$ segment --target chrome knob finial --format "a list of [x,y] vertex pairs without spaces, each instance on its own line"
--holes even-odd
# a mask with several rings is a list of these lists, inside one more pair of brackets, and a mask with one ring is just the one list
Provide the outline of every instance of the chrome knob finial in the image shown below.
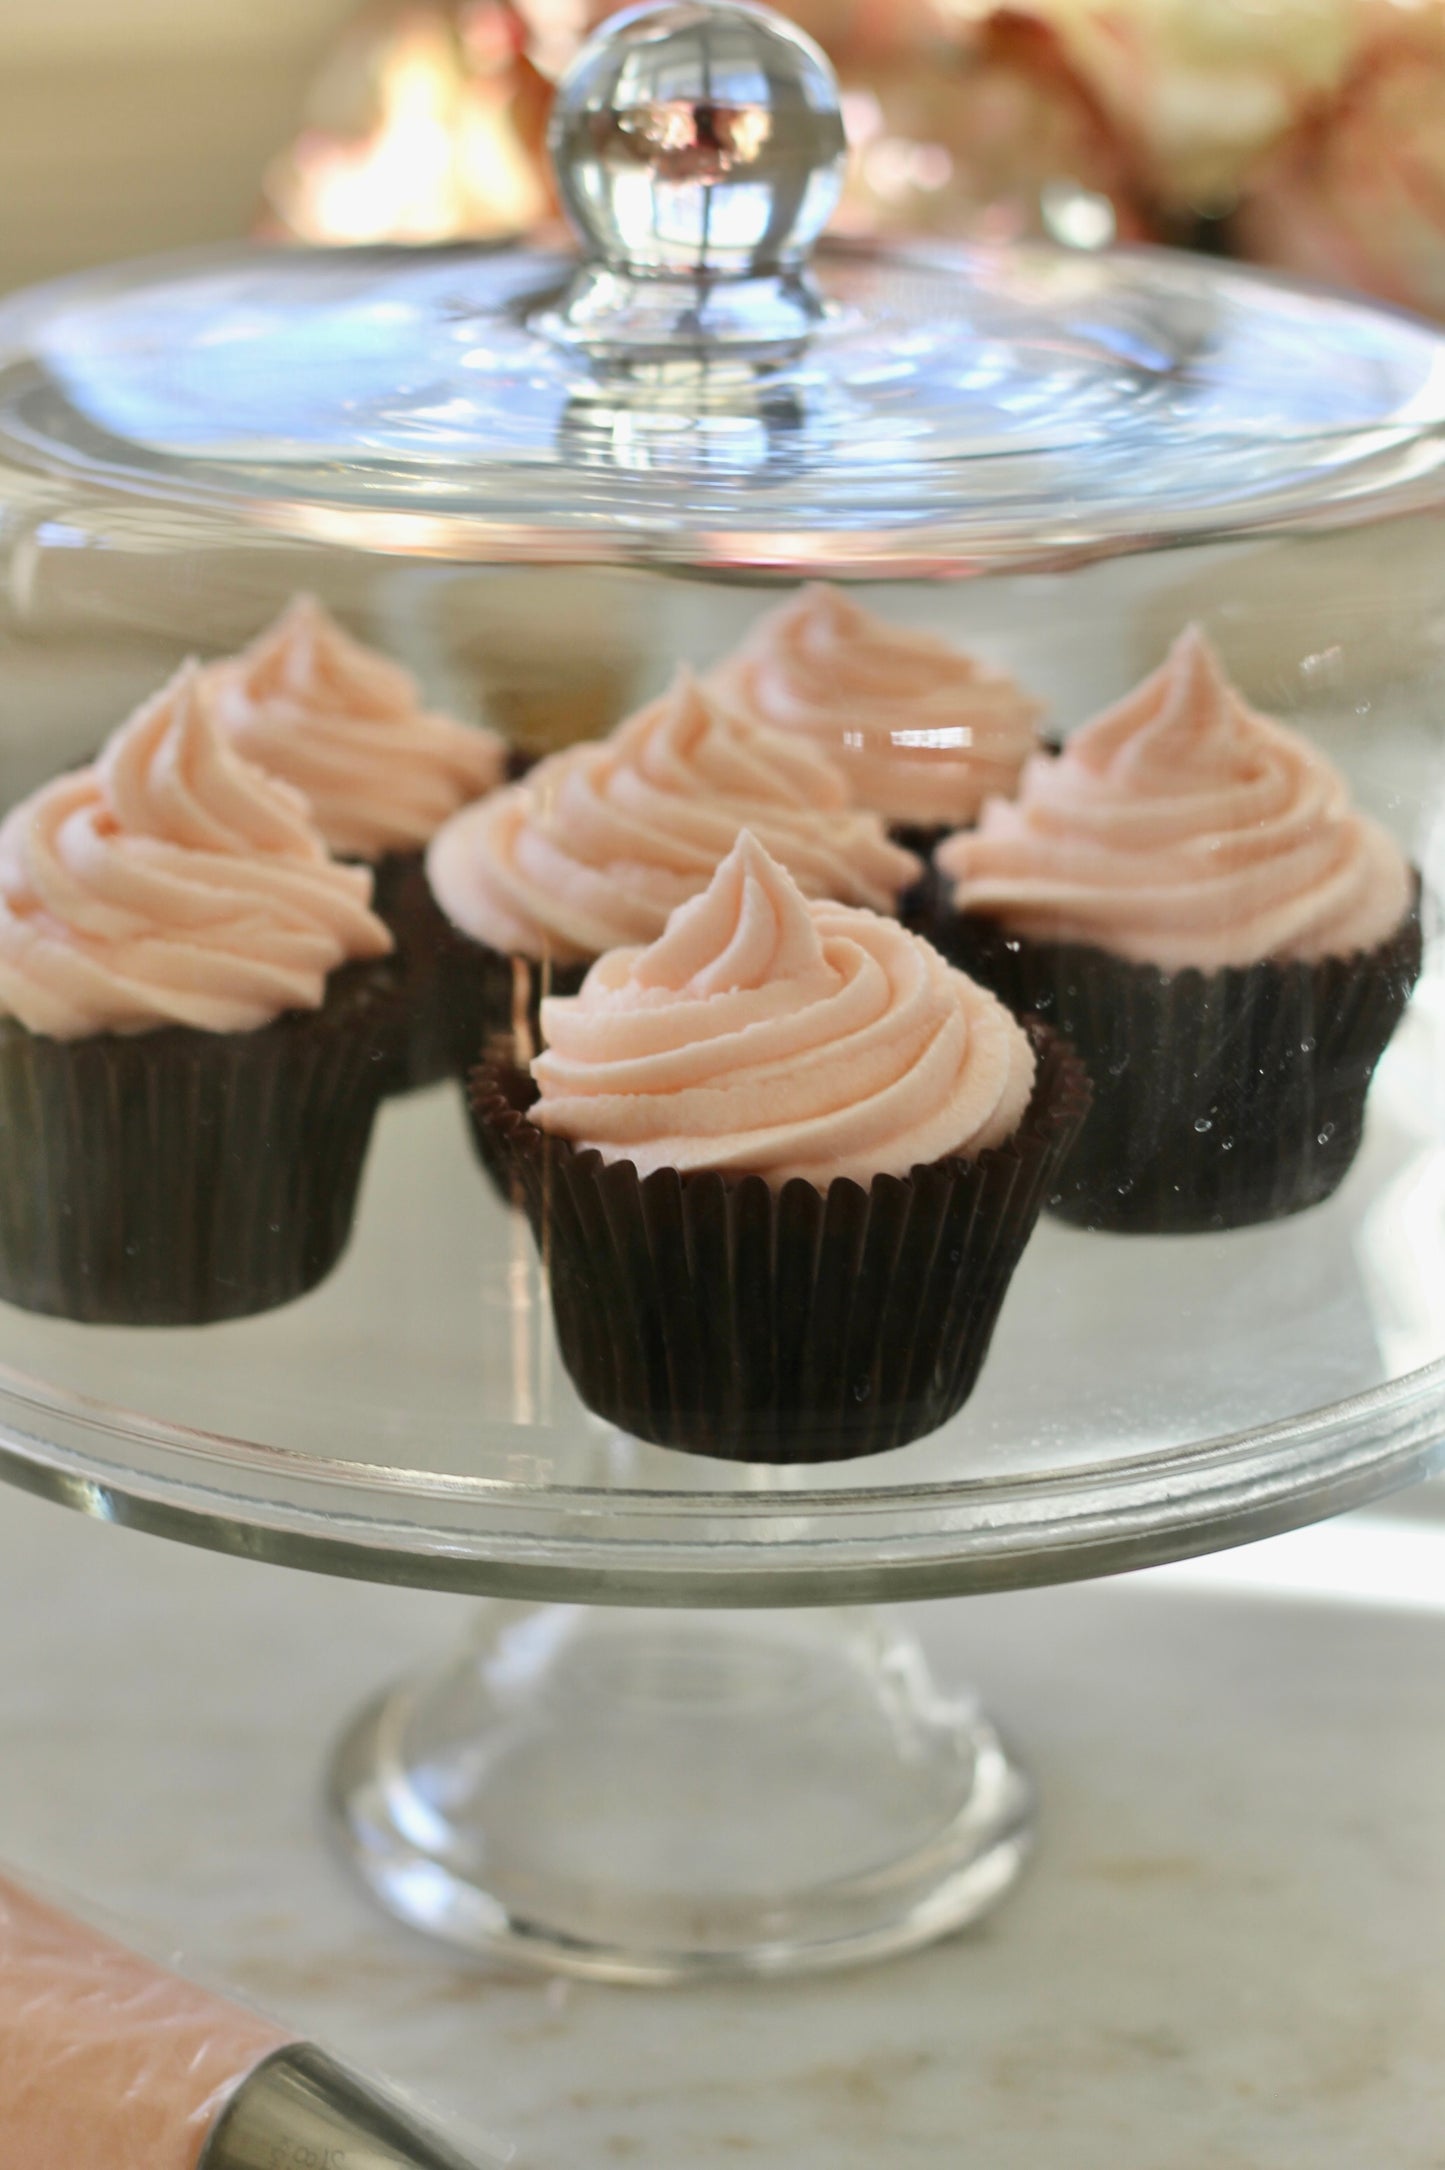
[[[663,0],[616,15],[583,47],[559,86],[549,140],[562,202],[591,262],[594,312],[604,269],[615,282],[671,281],[710,287],[727,282],[786,282],[798,272],[839,199],[846,153],[836,78],[820,49],[795,26],[765,8],[724,0]],[[702,343],[709,343],[738,312],[715,306]],[[798,311],[784,311],[796,337]]]

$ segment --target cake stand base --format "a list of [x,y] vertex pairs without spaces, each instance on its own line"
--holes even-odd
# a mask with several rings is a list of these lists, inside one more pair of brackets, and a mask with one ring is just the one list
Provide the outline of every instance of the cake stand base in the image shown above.
[[331,1805],[346,1852],[383,1904],[409,1923],[453,1943],[576,1975],[642,1984],[729,1975],[784,1975],[858,1963],[919,1947],[980,1917],[1016,1882],[1030,1846],[1033,1792],[970,1697],[944,1694],[932,1683],[917,1640],[888,1616],[863,1611],[678,1612],[496,1603],[485,1610],[478,1635],[446,1670],[401,1684],[369,1707],[343,1739],[331,1772]]

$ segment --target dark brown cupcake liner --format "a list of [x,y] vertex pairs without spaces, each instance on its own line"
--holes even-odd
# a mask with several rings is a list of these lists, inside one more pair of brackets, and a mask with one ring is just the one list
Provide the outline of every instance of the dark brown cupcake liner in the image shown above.
[[946,826],[928,827],[892,824],[888,831],[892,841],[915,854],[922,861],[923,872],[917,880],[899,895],[896,914],[903,925],[913,932],[927,933],[932,911],[932,853],[953,831]]
[[319,1011],[288,1013],[257,1032],[225,1035],[180,1028],[61,1041],[30,1033],[13,1019],[0,1022],[0,1298],[23,1308],[92,1323],[194,1325],[254,1314],[290,1301],[321,1281],[339,1259],[349,1236],[370,1134],[392,1060],[398,996],[390,966],[356,965],[335,974]]
[[449,961],[453,945],[460,939],[435,900],[426,876],[424,854],[419,851],[389,853],[369,864],[374,877],[373,908],[393,934],[401,994],[396,1058],[388,1091],[407,1092],[425,1087],[451,1074],[456,1066]]
[[[931,895],[933,855],[937,848],[951,836],[971,832],[977,825],[978,813],[963,822],[930,824],[889,822],[889,834],[893,841],[922,859],[926,871],[921,884],[906,894],[910,907],[920,903],[924,894]],[[1055,755],[1062,751],[1064,740],[1050,736],[1039,738],[1037,750]],[[1015,793],[1011,791],[1000,795],[1011,798]]]
[[532,1042],[519,1043],[518,1036],[508,1031],[490,1034],[480,1049],[480,1061],[471,1067],[466,1078],[469,1130],[477,1156],[499,1200],[521,1211],[526,1199],[516,1155],[500,1125],[483,1120],[474,1102],[469,1081],[480,1070],[487,1071],[492,1090],[521,1118],[537,1099],[537,1089],[521,1057]]
[[950,835],[959,832],[947,824],[925,825],[910,823],[889,823],[888,828],[890,839],[899,846],[912,852],[922,860],[926,869],[931,863],[933,851]]
[[887,1452],[939,1427],[963,1405],[977,1379],[1010,1278],[1089,1105],[1088,1081],[1073,1051],[1047,1030],[1030,1027],[1040,1061],[1035,1093],[1015,1137],[971,1161],[951,1157],[869,1186],[836,1179],[825,1193],[797,1178],[776,1192],[760,1177],[664,1169],[647,1176],[540,1131],[524,1113],[529,1079],[496,1057],[473,1074],[471,1103],[484,1151],[511,1171],[548,1267],[560,1350],[582,1400],[635,1437],[708,1455],[764,1463],[808,1463]]
[[1048,1206],[1078,1225],[1119,1232],[1190,1233],[1241,1227],[1280,1218],[1321,1202],[1338,1188],[1359,1150],[1370,1081],[1422,969],[1418,883],[1412,910],[1392,936],[1369,952],[1310,965],[1268,962],[1208,974],[1192,969],[1170,974],[1087,945],[1039,942],[1011,935],[993,920],[937,908],[930,932],[944,954],[997,992],[1019,1014],[1036,1014],[1070,1039],[1088,1068],[1095,1088],[1095,1107]]
[[587,967],[558,967],[500,953],[472,940],[452,923],[436,901],[427,878],[423,852],[389,854],[373,864],[374,908],[393,934],[403,997],[397,1055],[388,1091],[405,1093],[467,1070],[478,1061],[486,1038],[528,1017],[535,1028],[540,1000],[550,992],[576,992]]
[[467,937],[448,923],[449,942],[444,955],[450,1067],[464,1077],[481,1059],[486,1043],[502,1034],[528,1035],[535,1045],[539,1036],[540,1003],[549,996],[576,994],[591,963],[563,965],[500,953]]

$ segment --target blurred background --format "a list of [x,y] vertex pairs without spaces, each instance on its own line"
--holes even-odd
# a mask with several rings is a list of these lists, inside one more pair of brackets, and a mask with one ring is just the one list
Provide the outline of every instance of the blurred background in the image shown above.
[[39,275],[141,251],[244,233],[254,215],[260,170],[298,118],[310,76],[350,9],[346,0],[95,0],[4,0],[0,19],[0,283],[10,287]]
[[[1040,0],[1004,9],[973,0],[799,0],[789,11],[828,48],[842,72],[854,166],[842,222],[854,230],[998,239],[1039,232],[1079,249],[1149,237],[1260,261],[1445,316],[1445,0]],[[551,82],[587,28],[615,9],[602,0],[202,0],[4,0],[0,35],[0,286],[136,252],[253,233],[340,242],[513,234],[545,223],[553,213],[541,153]]]

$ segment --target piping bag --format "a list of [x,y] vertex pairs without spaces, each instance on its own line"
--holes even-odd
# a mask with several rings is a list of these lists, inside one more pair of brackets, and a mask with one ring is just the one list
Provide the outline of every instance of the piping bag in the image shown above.
[[0,2163],[4,2170],[312,2170],[483,2170],[417,2122],[408,2110],[285,2028],[160,1967],[0,1875]]

